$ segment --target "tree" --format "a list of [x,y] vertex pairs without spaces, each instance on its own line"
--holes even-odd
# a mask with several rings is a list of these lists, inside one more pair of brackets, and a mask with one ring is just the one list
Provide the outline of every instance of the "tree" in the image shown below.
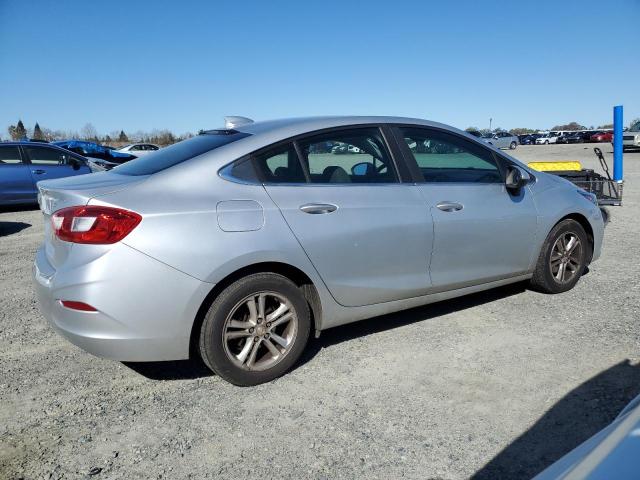
[[121,130],[118,138],[118,142],[128,142],[129,140],[127,136],[123,130]]
[[464,130],[467,132],[476,132],[480,130],[476,127],[468,127]]
[[599,126],[598,129],[611,129],[613,128],[613,124],[604,124]]
[[520,128],[514,128],[509,131],[512,135],[525,135],[534,133],[538,130],[522,127],[518,127]]
[[34,127],[33,134],[33,138],[37,140],[44,140],[45,138],[44,134],[39,125],[37,121]]
[[574,121],[575,122],[570,122],[569,124],[559,125],[554,126],[551,130],[586,130],[586,127]]
[[97,132],[95,128],[91,123],[87,123],[82,129],[81,132],[82,138],[85,140],[96,141],[96,143],[98,139],[97,136],[98,136]]
[[21,140],[27,136],[27,132],[22,121],[20,119],[16,125],[10,125],[8,128],[8,132],[13,140]]

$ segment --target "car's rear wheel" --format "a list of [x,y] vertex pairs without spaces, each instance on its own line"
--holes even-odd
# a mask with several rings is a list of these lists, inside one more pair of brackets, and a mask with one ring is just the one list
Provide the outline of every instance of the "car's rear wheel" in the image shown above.
[[590,245],[583,227],[576,221],[569,218],[558,223],[550,232],[541,250],[531,283],[535,289],[548,293],[559,293],[567,291],[573,288],[583,274],[588,258]]
[[300,357],[306,345],[311,328],[309,307],[300,289],[286,277],[270,273],[260,273],[248,276],[233,283],[222,292],[211,305],[202,324],[200,335],[200,353],[206,365],[222,378],[238,386],[251,386],[270,381],[280,376],[290,369]]
[[516,149],[517,145],[517,143],[515,142],[511,142],[509,147],[511,150]]

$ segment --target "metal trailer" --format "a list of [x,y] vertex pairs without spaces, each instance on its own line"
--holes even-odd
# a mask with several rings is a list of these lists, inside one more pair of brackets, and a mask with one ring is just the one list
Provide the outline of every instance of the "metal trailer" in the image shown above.
[[623,181],[616,181],[610,176],[609,168],[600,148],[595,147],[594,151],[604,172],[604,175],[596,172],[592,169],[584,169],[577,171],[547,171],[550,173],[558,175],[570,181],[586,191],[595,194],[600,206],[622,206]]

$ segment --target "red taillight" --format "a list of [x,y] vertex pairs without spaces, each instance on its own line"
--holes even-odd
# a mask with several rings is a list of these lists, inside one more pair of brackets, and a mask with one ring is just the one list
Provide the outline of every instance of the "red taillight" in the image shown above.
[[62,209],[55,212],[51,219],[53,229],[56,236],[62,240],[75,243],[90,244],[113,244],[123,239],[141,222],[142,218],[139,214],[124,209],[102,206],[77,206]]
[[64,300],[60,300],[60,302],[64,307],[75,310],[91,312],[95,312],[98,310],[93,307],[83,302]]

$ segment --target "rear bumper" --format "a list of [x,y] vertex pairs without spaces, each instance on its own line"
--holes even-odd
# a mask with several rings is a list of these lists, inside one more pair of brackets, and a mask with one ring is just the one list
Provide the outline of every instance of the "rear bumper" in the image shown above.
[[[123,361],[156,361],[185,359],[189,357],[189,347],[192,324],[198,310],[213,285],[198,280],[174,269],[123,244],[117,244],[111,251],[86,263],[56,270],[48,261],[43,248],[38,251],[33,269],[33,279],[40,310],[54,330],[71,342],[86,351],[97,356]],[[77,311],[62,306],[59,300],[73,300],[86,303],[96,308],[96,312]]]

